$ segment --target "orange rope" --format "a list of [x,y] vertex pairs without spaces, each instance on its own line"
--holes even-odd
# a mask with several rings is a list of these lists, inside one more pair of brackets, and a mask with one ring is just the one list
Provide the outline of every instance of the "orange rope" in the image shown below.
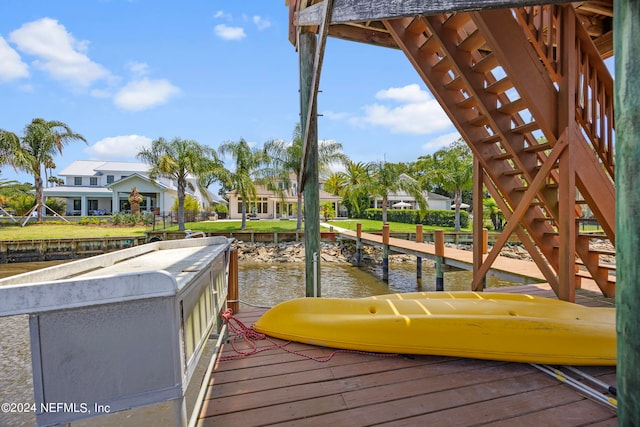
[[[324,357],[314,357],[295,350],[291,350],[286,348],[292,341],[277,340],[266,335],[255,331],[253,327],[249,327],[235,317],[231,309],[227,309],[221,316],[223,320],[228,326],[229,330],[236,336],[230,341],[235,354],[220,357],[220,361],[236,360],[266,351],[270,350],[279,349],[291,354],[321,363],[329,362],[337,353],[352,353],[379,356],[380,357],[394,357],[399,355],[395,353],[376,353],[353,350],[337,349],[333,351],[328,355]],[[259,349],[257,347],[257,342],[262,340],[268,341],[272,345]],[[238,342],[244,342],[249,344],[250,350],[242,350],[237,347]]]

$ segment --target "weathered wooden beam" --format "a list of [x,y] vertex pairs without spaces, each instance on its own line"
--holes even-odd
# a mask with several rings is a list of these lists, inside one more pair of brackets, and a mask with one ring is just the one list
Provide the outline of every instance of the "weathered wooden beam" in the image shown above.
[[[313,62],[313,69],[311,75],[312,79],[309,88],[301,88],[301,90],[309,90],[308,106],[306,110],[306,116],[302,112],[304,121],[301,125],[303,132],[302,136],[303,142],[303,147],[301,165],[301,171],[298,184],[298,191],[303,191],[306,178],[307,159],[309,154],[309,128],[312,123],[312,116],[316,114],[316,101],[319,85],[321,71],[326,43],[326,39],[329,31],[329,22],[331,15],[333,0],[325,0],[322,4],[322,17],[318,43],[315,47],[315,52]],[[315,116],[313,122],[315,124]]]
[[330,26],[329,32],[329,36],[341,39],[364,43],[389,48],[399,49],[397,45],[390,34],[385,29],[381,31],[375,28],[367,27],[358,27],[350,25],[340,24]]
[[615,0],[614,5],[614,39],[616,56],[615,67],[615,104],[616,142],[616,201],[617,221],[616,228],[618,235],[616,242],[617,287],[616,292],[616,320],[618,357],[617,366],[618,405],[618,424],[623,427],[637,424],[640,419],[640,311],[638,305],[640,298],[640,229],[640,147],[638,143],[640,136],[640,61],[640,44],[636,42],[640,19],[640,0]]
[[[433,15],[452,12],[510,8],[546,4],[571,3],[567,0],[433,0],[429,1],[419,0],[334,0],[331,16],[330,24],[379,20],[384,20],[417,15]],[[295,15],[294,24],[300,26],[312,26],[319,25],[322,21],[322,12],[324,8],[324,1],[301,10]]]

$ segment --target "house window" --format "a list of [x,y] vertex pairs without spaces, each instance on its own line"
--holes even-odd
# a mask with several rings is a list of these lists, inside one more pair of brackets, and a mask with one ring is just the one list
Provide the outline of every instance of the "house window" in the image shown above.
[[107,184],[113,183],[114,181],[114,175],[107,175],[107,176],[106,180]]
[[73,210],[76,211],[80,211],[81,209],[81,199],[74,199],[73,202]]
[[98,200],[96,199],[89,199],[88,202],[88,207],[89,211],[93,211],[98,210]]
[[268,204],[267,198],[262,197],[264,198],[259,198],[254,202],[251,203],[251,212],[254,212],[260,214],[267,214]]
[[96,177],[90,177],[90,185],[93,186],[97,186],[98,184],[98,178]]
[[74,185],[78,186],[82,185],[82,177],[74,177]]
[[295,197],[297,194],[297,183],[293,183],[292,186],[292,193]]
[[[264,214],[268,213],[268,199],[265,197],[256,199],[258,200],[247,203],[247,213],[251,213]],[[242,200],[239,198],[237,208],[237,213],[242,213]]]

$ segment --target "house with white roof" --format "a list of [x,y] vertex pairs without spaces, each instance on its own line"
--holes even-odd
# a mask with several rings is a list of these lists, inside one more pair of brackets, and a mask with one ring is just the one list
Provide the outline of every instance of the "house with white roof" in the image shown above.
[[[418,204],[414,197],[404,191],[398,191],[400,192],[389,194],[387,201],[387,208],[396,209],[419,209]],[[423,194],[427,202],[429,210],[450,210],[451,204],[452,202],[450,198],[439,194],[424,191]],[[370,207],[375,208],[382,208],[382,197],[371,197]],[[398,179],[408,179],[414,181],[416,180],[403,172]]]
[[[66,214],[82,216],[108,214],[119,212],[127,212],[129,208],[128,198],[134,186],[143,199],[140,208],[144,212],[152,212],[156,210],[161,212],[170,211],[177,196],[177,182],[166,178],[150,179],[148,174],[150,167],[147,163],[129,162],[119,162],[80,160],[72,163],[57,174],[65,181],[64,185],[44,188],[44,196],[66,199],[67,206]],[[191,179],[195,192],[186,191],[199,200],[202,207],[206,206],[205,198],[197,189],[195,179]]]

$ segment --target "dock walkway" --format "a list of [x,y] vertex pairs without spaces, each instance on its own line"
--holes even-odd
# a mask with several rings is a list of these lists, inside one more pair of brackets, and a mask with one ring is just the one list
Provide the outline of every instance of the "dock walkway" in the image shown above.
[[[546,282],[545,278],[535,263],[531,261],[521,260],[502,256],[498,256],[490,269],[490,274],[503,279],[523,284]],[[414,241],[391,237],[389,237],[389,251],[435,260],[436,256],[436,246],[432,243],[419,243]],[[445,247],[443,263],[452,267],[468,270],[473,270],[473,251]],[[379,247],[383,247],[383,239],[382,235],[362,232],[361,237],[362,243]],[[340,229],[336,231],[341,239],[356,240],[357,236],[356,232]]]
[[[217,360],[198,423],[199,426],[347,426],[352,427],[378,425],[409,426],[433,425],[458,427],[463,426],[617,426],[617,416],[614,410],[587,398],[574,389],[526,364],[434,356],[386,357],[342,351],[326,362],[304,358],[300,354],[316,358],[325,358],[331,355],[332,349],[292,343],[281,349],[264,350],[272,345],[265,340],[257,342],[258,353],[235,359],[236,352],[231,344],[224,344],[221,355],[228,360]],[[592,306],[612,306],[614,300],[580,288],[576,293],[576,302]],[[615,367],[580,367],[583,372],[615,386],[616,374]],[[503,292],[507,291],[555,297],[549,287],[544,284],[493,289]],[[250,326],[264,311],[243,306],[237,318]],[[240,351],[253,351],[248,344],[235,343]]]

